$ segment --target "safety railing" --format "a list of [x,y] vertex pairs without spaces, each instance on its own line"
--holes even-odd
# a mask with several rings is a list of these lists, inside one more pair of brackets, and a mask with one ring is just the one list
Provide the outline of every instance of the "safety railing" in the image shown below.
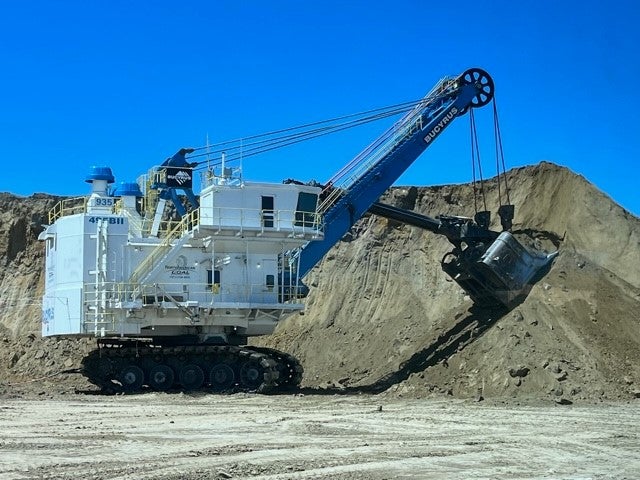
[[90,333],[96,336],[102,336],[109,333],[113,333],[117,331],[117,323],[116,325],[117,318],[114,312],[104,311],[96,312],[89,309],[85,314],[85,316],[83,324],[85,333]]
[[215,185],[220,186],[222,185],[239,187],[243,185],[242,172],[242,167],[233,166],[229,167],[225,167],[223,172],[221,168],[217,175],[212,167],[202,172],[200,179],[200,188],[203,190],[210,186]]
[[48,216],[49,224],[53,224],[58,219],[65,216],[86,212],[89,196],[84,196],[82,197],[78,197],[61,200],[50,210]]
[[[298,298],[302,288],[291,284],[280,284],[268,285],[264,283],[244,284],[215,283],[211,284],[203,283],[158,283],[142,285],[131,283],[111,283],[104,284],[105,292],[106,309],[123,308],[131,308],[130,302],[138,299],[142,299],[142,305],[156,305],[163,304],[169,308],[174,302],[181,306],[190,306],[189,303],[197,302],[197,306],[214,308],[216,304],[240,303],[245,304],[267,304],[276,306],[277,304],[298,305],[298,300],[284,301]],[[85,292],[85,301],[91,303],[95,302],[95,292]]]
[[153,269],[158,263],[172,248],[172,242],[180,238],[181,236],[190,231],[196,226],[199,218],[198,209],[197,209],[184,216],[181,221],[174,226],[162,239],[155,249],[142,261],[130,276],[129,282],[134,284],[139,283],[141,279]]
[[126,209],[119,209],[118,206],[120,202],[116,203],[116,213],[123,215],[128,219],[130,232],[139,232],[141,233],[145,231],[146,225],[145,219],[141,217],[137,213],[133,213]]
[[188,231],[192,231],[195,227],[199,225],[200,215],[200,209],[198,208],[187,213],[182,219],[181,224],[183,229],[183,233]]
[[248,230],[262,233],[269,232],[284,232],[297,236],[321,236],[324,228],[324,216],[316,212],[290,210],[268,210],[227,207],[212,207],[204,208],[200,207],[199,224],[201,228],[210,228],[220,232],[224,230],[231,230],[237,232]]

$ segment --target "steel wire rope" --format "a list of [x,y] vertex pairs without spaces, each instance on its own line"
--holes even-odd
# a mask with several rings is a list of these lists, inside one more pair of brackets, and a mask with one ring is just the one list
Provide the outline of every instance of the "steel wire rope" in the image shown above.
[[472,183],[474,206],[474,214],[478,214],[477,199],[477,190],[476,179],[475,160],[474,156],[473,133],[473,109],[470,112],[470,126],[471,148],[471,153],[472,175]]
[[[189,156],[190,159],[225,152],[227,161],[231,161],[255,155],[304,141],[310,139],[362,125],[374,121],[394,115],[402,112],[390,112],[385,114],[339,125],[325,127],[306,132],[299,133],[294,135],[284,136],[250,144],[245,144],[232,148],[233,152],[229,153],[229,149],[222,149],[207,153]],[[217,160],[213,165],[220,164]],[[199,165],[204,162],[195,162]],[[251,149],[246,147],[251,145]]]
[[484,210],[487,211],[486,196],[479,149],[479,144],[477,136],[477,130],[474,113],[473,109],[470,109],[471,142],[473,173],[474,193],[474,203],[477,214],[477,202],[475,197],[477,192],[475,182],[476,184],[475,173],[475,163],[477,162],[480,181],[480,187]]
[[[190,156],[190,159],[225,152],[229,161],[254,155],[293,144],[303,141],[357,126],[401,113],[402,111],[392,111],[358,120],[342,124],[328,126],[305,132],[298,133],[286,136],[273,138],[257,142],[253,142],[248,144],[244,143],[241,145],[225,149],[216,150],[212,152]],[[199,164],[204,162],[195,162]],[[231,154],[228,150],[232,150]]]
[[502,167],[502,175],[505,187],[505,191],[507,202],[507,204],[511,204],[510,199],[508,183],[506,172],[506,168],[502,141],[497,108],[495,96],[493,100],[494,127],[494,131],[496,154],[496,164],[498,179],[498,193],[500,206],[501,204],[502,206],[500,172],[500,162]]
[[407,109],[423,101],[424,99],[414,101],[408,101],[388,106],[380,107],[369,110],[318,121],[305,124],[253,135],[225,141],[214,144],[205,145],[200,147],[195,147],[193,151],[197,151],[217,146],[224,145],[241,141],[252,140],[256,138],[265,137],[290,131],[297,130],[323,124],[330,123],[349,118],[357,117],[387,110],[394,109]]
[[350,172],[353,167],[357,166],[363,159],[367,157],[379,147],[387,141],[391,135],[401,128],[415,116],[414,114],[419,108],[422,109],[427,104],[433,100],[434,96],[430,93],[420,101],[416,103],[412,109],[406,113],[406,115],[388,129],[380,136],[370,144],[359,154],[351,160],[348,164],[344,166],[337,172],[333,176],[328,183],[330,185],[338,184],[340,179],[344,177]]
[[[190,159],[226,153],[226,161],[231,161],[246,157],[255,155],[317,137],[355,127],[405,112],[426,100],[423,99],[419,101],[407,102],[386,107],[379,108],[367,111],[303,125],[274,131],[235,140],[227,141],[194,149],[198,151],[209,148],[209,152],[204,152],[189,156]],[[293,133],[274,138],[273,134],[288,132],[315,125],[321,125],[339,120],[357,117],[369,113],[370,115],[334,125],[326,125],[315,129]],[[246,140],[264,138],[264,140],[246,143]],[[212,151],[211,146],[224,146]],[[219,165],[221,161],[216,160],[212,165]],[[241,145],[230,145],[234,142],[241,142]],[[200,165],[205,161],[198,161],[194,165]],[[196,169],[204,168],[204,166]]]

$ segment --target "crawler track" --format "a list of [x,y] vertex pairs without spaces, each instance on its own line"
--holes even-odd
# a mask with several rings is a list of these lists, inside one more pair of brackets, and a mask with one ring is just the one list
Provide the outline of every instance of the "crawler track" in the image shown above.
[[83,373],[89,380],[106,392],[136,392],[148,389],[159,391],[179,390],[188,391],[207,389],[216,392],[249,392],[270,393],[297,388],[301,381],[303,369],[299,362],[291,355],[270,348],[242,346],[199,345],[173,346],[156,345],[151,342],[114,340],[113,342],[104,341],[83,360]]

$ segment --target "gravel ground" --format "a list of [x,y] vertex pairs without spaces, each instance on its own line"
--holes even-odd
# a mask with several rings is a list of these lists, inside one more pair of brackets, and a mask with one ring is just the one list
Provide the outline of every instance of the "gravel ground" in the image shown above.
[[292,479],[335,478],[339,479],[454,478],[485,479],[635,479],[640,471],[640,403],[559,406],[551,403],[531,406],[435,399],[409,400],[371,395],[299,395],[265,396],[240,394],[225,396],[151,393],[127,396],[59,395],[52,398],[37,397],[3,398],[0,408],[0,479],[219,479],[223,478]]

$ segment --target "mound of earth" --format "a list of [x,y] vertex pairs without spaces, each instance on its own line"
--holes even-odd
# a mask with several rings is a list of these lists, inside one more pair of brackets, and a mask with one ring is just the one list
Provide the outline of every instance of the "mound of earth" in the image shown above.
[[44,287],[44,251],[42,243],[37,241],[38,234],[43,230],[43,225],[48,223],[48,213],[62,198],[44,194],[35,194],[30,197],[19,197],[6,193],[0,193],[0,289],[0,394],[10,384],[16,384],[12,391],[29,390],[64,392],[78,386],[83,386],[87,383],[80,377],[56,377],[47,382],[47,378],[63,370],[77,366],[82,356],[94,342],[67,339],[43,339],[40,335],[41,299]]
[[[640,220],[623,209],[579,175],[545,161],[539,165],[512,170],[507,174],[511,202],[517,206],[514,230],[539,247],[553,248],[556,244],[560,253],[548,275],[533,288],[525,301],[510,313],[474,311],[468,297],[440,270],[439,261],[451,248],[447,240],[425,231],[371,216],[360,221],[351,240],[339,243],[306,280],[311,288],[306,313],[288,318],[266,343],[299,356],[305,368],[305,387],[379,391],[386,390],[402,395],[423,396],[436,392],[462,397],[513,397],[552,398],[564,403],[576,400],[619,399],[640,396],[640,244]],[[394,188],[384,201],[425,214],[470,215],[475,195],[470,184],[426,188]],[[494,179],[485,184],[489,210],[497,211],[497,184]]]
[[[561,251],[547,276],[533,288],[527,298],[511,312],[475,310],[469,298],[440,270],[440,260],[451,248],[446,239],[425,231],[372,216],[364,217],[305,279],[311,290],[304,315],[294,315],[283,321],[275,334],[255,342],[290,352],[300,358],[305,368],[303,387],[421,397],[437,393],[466,398],[478,397],[552,399],[565,403],[578,400],[623,399],[640,396],[640,326],[637,314],[640,309],[640,220],[623,209],[581,177],[564,168],[544,162],[539,165],[511,170],[507,175],[511,202],[516,205],[515,229],[520,239],[539,248]],[[80,365],[81,358],[94,346],[91,339],[41,339],[39,299],[43,289],[43,246],[36,240],[47,213],[59,198],[40,194],[25,199],[0,193],[0,261],[5,267],[0,273],[0,391],[64,392],[87,386],[79,375],[55,375]],[[383,200],[425,214],[471,215],[475,197],[471,185],[392,188]],[[497,211],[497,183],[493,179],[485,183],[489,210]]]

